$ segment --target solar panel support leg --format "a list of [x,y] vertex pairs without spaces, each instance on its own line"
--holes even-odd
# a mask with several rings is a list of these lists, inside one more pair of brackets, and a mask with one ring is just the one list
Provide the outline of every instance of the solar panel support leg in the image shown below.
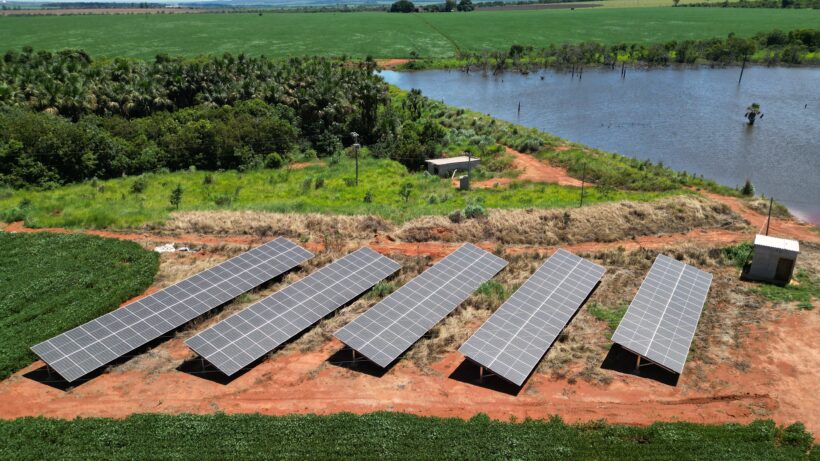
[[638,372],[640,371],[641,361],[641,356],[639,355],[637,355],[637,357],[635,371]]
[[481,366],[479,368],[479,381],[482,382],[483,382],[484,372],[484,368],[485,367]]

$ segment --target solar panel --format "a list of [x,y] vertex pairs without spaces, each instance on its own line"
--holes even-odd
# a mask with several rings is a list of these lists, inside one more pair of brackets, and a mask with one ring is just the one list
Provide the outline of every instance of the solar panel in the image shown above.
[[661,254],[656,259],[614,334],[612,340],[627,349],[655,363],[678,373],[682,372],[688,353],[711,283],[712,275],[676,260]]
[[521,386],[554,341],[600,280],[604,272],[604,268],[559,248],[458,350],[472,360],[517,385]]
[[435,325],[451,312],[484,282],[488,280],[506,266],[506,261],[469,243],[461,246],[455,251],[409,282],[335,333],[337,338],[381,367],[386,367]]
[[186,344],[225,374],[232,375],[290,339],[343,305],[355,298],[400,268],[399,264],[369,248],[364,247],[320,269],[189,339]]
[[65,379],[71,382],[129,352],[152,341],[214,308],[302,263],[313,256],[311,252],[281,237],[235,257],[178,283],[102,316],[32,347],[32,351]]

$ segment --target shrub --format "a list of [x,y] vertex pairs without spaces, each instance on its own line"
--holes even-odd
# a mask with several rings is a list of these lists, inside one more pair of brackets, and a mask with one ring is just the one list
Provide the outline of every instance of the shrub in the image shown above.
[[316,190],[321,189],[323,186],[324,188],[325,181],[324,177],[321,176],[317,178],[315,182],[315,186],[314,186]]
[[311,177],[306,177],[303,181],[301,185],[301,192],[304,194],[310,191],[312,187],[313,182],[313,178]]
[[130,188],[130,192],[133,194],[138,194],[142,193],[146,190],[147,186],[147,182],[144,177],[140,176],[135,179]]
[[753,196],[755,193],[755,189],[753,185],[749,179],[748,178],[745,182],[744,186],[742,187],[740,192],[744,196]]
[[474,219],[483,217],[487,214],[484,206],[479,203],[475,202],[467,205],[464,210],[464,216],[469,219]]
[[372,193],[371,191],[367,191],[364,196],[364,197],[363,201],[366,203],[372,203],[373,197]]
[[449,220],[453,223],[457,224],[462,222],[463,218],[463,216],[461,210],[456,210],[454,211],[448,215]]

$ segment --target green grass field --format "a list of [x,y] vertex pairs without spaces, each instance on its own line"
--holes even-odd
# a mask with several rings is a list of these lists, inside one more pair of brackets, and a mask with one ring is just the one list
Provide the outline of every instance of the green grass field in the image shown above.
[[442,419],[397,413],[375,413],[360,416],[350,414],[273,416],[251,415],[136,415],[120,420],[96,418],[66,420],[35,418],[0,421],[0,459],[52,459],[56,456],[64,460],[96,459],[117,460],[157,459],[194,460],[318,459],[465,460],[537,459],[550,460],[656,460],[660,459],[691,460],[809,460],[816,454],[811,434],[799,423],[786,427],[778,427],[771,421],[758,421],[748,424],[701,425],[688,423],[656,423],[646,427],[614,425],[598,422],[579,425],[566,424],[558,418],[517,423],[493,421],[481,414],[467,421],[455,418]]
[[0,380],[37,359],[29,347],[114,309],[124,301],[143,292],[152,283],[158,267],[158,254],[143,249],[136,243],[85,235],[37,234],[13,234],[0,232],[0,345]]
[[[399,163],[391,160],[367,159],[360,161],[360,185],[356,187],[346,183],[354,177],[354,161],[345,159],[330,166],[319,165],[297,170],[261,170],[242,173],[234,171],[215,173],[185,171],[172,173],[142,175],[146,188],[138,194],[132,190],[137,177],[87,182],[47,191],[6,190],[0,192],[0,217],[6,221],[23,220],[31,227],[122,228],[163,221],[172,210],[169,199],[172,190],[179,184],[184,189],[180,210],[246,209],[282,212],[319,212],[339,214],[373,214],[398,222],[424,215],[440,215],[464,208],[469,203],[478,201],[488,208],[548,208],[578,206],[581,189],[555,185],[524,183],[508,188],[479,189],[461,193],[451,186],[449,180],[421,173],[412,173]],[[657,192],[610,191],[603,194],[591,187],[585,191],[585,203],[591,204],[616,200],[630,200],[643,201],[686,192],[679,190],[661,193]],[[398,193],[404,182],[413,185],[407,202]],[[364,197],[369,190],[372,200],[369,204]],[[317,188],[319,177],[324,184]],[[212,178],[210,184],[206,184],[206,177]]]
[[273,56],[312,55],[344,55],[356,57],[409,57],[412,51],[423,57],[450,57],[458,50],[507,49],[512,43],[540,47],[556,44],[591,40],[609,43],[653,43],[673,40],[724,37],[731,31],[743,37],[778,28],[784,30],[820,27],[820,10],[802,10],[691,8],[658,8],[607,8],[522,11],[478,12],[466,14],[316,13],[214,14],[47,16],[37,17],[0,16],[0,41],[4,49],[17,49],[27,45],[39,49],[83,48],[94,56],[114,57],[119,56],[150,58],[159,53],[191,56],[226,52]]

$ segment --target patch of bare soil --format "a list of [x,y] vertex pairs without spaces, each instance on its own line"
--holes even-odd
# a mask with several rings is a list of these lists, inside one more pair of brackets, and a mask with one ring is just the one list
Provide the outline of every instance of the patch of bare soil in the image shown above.
[[376,64],[380,67],[384,69],[389,69],[401,65],[405,64],[411,61],[411,59],[399,58],[394,58],[392,59],[376,59]]
[[[568,175],[565,168],[551,165],[538,159],[533,156],[519,152],[509,147],[506,147],[507,154],[513,156],[513,168],[521,172],[516,178],[493,178],[471,183],[471,187],[480,188],[486,188],[506,186],[514,180],[544,183],[552,183],[567,186],[581,187],[581,181]],[[458,185],[457,181],[454,181],[454,186]]]

